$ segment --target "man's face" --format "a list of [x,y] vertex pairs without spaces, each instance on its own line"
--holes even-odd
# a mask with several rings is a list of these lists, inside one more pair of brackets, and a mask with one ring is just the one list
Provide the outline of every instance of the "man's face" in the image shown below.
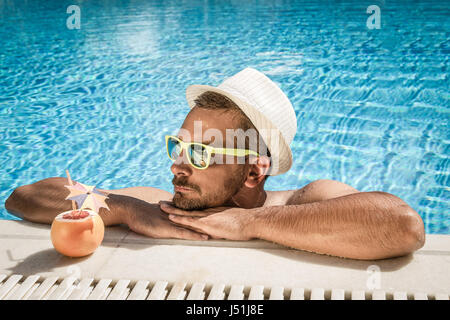
[[[186,210],[204,209],[223,205],[240,190],[246,179],[247,165],[237,163],[237,161],[231,161],[223,160],[222,163],[212,163],[204,170],[194,168],[188,163],[186,152],[183,150],[179,157],[171,167],[174,177],[172,181],[174,185],[174,193],[173,202],[175,206]],[[238,123],[233,113],[222,110],[209,110],[195,107],[188,114],[178,134],[178,138],[185,142],[198,142],[208,144],[214,147],[226,148],[226,129],[230,129],[237,128]],[[222,139],[209,135],[208,132],[214,132],[221,133]],[[194,122],[195,120],[195,129],[198,133],[200,124],[202,134],[194,136]],[[189,189],[178,188],[183,187]]]

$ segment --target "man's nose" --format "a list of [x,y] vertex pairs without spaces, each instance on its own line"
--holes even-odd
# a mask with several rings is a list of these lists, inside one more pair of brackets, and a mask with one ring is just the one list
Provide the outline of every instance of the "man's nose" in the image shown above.
[[188,176],[192,174],[192,167],[189,163],[187,158],[183,155],[185,154],[184,149],[173,163],[171,167],[171,170],[174,175],[177,176],[183,175]]

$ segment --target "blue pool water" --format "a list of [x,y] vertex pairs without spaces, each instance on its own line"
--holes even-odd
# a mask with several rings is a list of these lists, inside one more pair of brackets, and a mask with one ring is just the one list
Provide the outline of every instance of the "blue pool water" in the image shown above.
[[[65,169],[70,169],[73,179],[111,189],[133,186],[152,186],[172,191],[170,165],[164,150],[163,136],[179,127],[188,111],[184,93],[186,87],[193,83],[218,85],[223,79],[249,66],[264,72],[281,86],[294,105],[298,121],[298,131],[293,143],[294,165],[288,173],[268,179],[267,190],[281,190],[299,188],[316,179],[336,179],[363,191],[384,191],[397,195],[418,211],[425,221],[427,233],[450,234],[449,209],[450,187],[449,73],[450,33],[449,5],[444,1],[334,1],[77,1],[0,1],[0,203],[4,202],[14,188],[52,176],[65,176]],[[81,29],[66,28],[67,6],[77,4],[81,11]],[[368,29],[366,8],[374,4],[381,8],[381,29]],[[0,210],[0,218],[13,219],[2,206]]]

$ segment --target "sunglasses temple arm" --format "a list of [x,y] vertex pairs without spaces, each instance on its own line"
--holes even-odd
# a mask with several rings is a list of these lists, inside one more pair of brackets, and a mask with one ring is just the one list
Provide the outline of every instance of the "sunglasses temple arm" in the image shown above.
[[258,153],[251,150],[241,149],[234,149],[220,148],[216,148],[212,151],[215,153],[228,155],[235,156],[243,156],[250,155],[259,156],[259,154]]

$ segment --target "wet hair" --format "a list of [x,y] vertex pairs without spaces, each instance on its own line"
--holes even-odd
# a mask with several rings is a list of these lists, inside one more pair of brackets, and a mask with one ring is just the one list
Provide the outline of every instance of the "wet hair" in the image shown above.
[[[196,107],[212,110],[223,110],[224,112],[228,112],[233,113],[233,118],[238,124],[238,128],[239,128],[245,131],[249,129],[254,129],[257,133],[258,131],[251,121],[247,116],[232,100],[225,96],[215,92],[211,91],[207,91],[197,97],[194,101]],[[266,146],[258,132],[258,139],[261,139],[264,147],[267,151],[267,155],[270,159],[270,150]],[[265,181],[269,176],[270,175],[265,175]]]

